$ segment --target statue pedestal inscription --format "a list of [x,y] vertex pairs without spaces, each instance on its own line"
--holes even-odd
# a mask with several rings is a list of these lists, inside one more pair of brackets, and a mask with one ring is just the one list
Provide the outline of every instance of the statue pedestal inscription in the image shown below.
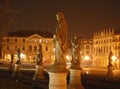
[[67,88],[67,84],[66,77],[67,73],[61,73],[63,72],[59,73],[49,72],[48,71],[50,79],[49,80],[49,89],[67,89],[66,86]]
[[43,67],[44,66],[36,65],[36,70],[33,78],[34,82],[36,79],[44,79],[43,71]]
[[69,89],[84,89],[84,88],[81,83],[81,70],[79,69],[70,69],[70,82],[68,88]]

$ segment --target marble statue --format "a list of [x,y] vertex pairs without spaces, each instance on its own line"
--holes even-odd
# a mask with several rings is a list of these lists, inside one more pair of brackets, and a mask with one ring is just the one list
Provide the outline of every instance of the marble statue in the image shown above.
[[11,59],[10,63],[13,63],[14,58],[14,54],[11,54]]
[[42,56],[43,58],[42,51],[42,46],[43,45],[39,44],[37,52],[35,59],[36,59],[36,65],[42,65]]
[[58,12],[58,14],[56,16],[57,21],[58,21],[56,29],[56,40],[61,40],[61,49],[63,52],[64,53],[67,49],[67,23],[64,17],[64,14],[62,12]]
[[17,62],[14,64],[20,64],[21,58],[20,56],[21,52],[20,54],[20,49],[18,49],[17,52]]
[[67,25],[66,21],[64,17],[64,14],[62,12],[58,12],[58,14],[56,16],[58,22],[57,25],[56,32],[53,38],[54,38],[55,50],[55,64],[65,64],[65,61],[63,57],[64,54],[67,49]]
[[113,54],[114,53],[110,52],[108,58],[108,66],[112,66],[112,58]]
[[78,39],[75,35],[74,37],[71,41],[72,49],[72,59],[71,63],[73,63],[71,65],[72,67],[78,65],[80,65],[80,51],[79,46]]

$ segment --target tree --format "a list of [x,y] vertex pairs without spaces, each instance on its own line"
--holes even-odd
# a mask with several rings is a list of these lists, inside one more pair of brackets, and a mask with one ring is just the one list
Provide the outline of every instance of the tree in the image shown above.
[[9,31],[11,24],[15,23],[15,22],[14,18],[13,20],[15,13],[12,9],[10,5],[10,0],[0,0],[0,31],[1,29],[0,34],[1,32],[2,32],[1,36],[2,35],[4,35],[4,34],[2,33],[4,32]]
[[7,33],[10,29],[12,24],[15,23],[15,18],[14,20],[15,12],[11,7],[10,2],[10,0],[0,0],[0,55],[1,53],[2,48],[1,50],[2,46],[1,42],[2,43],[1,41],[3,40],[1,38],[7,34]]

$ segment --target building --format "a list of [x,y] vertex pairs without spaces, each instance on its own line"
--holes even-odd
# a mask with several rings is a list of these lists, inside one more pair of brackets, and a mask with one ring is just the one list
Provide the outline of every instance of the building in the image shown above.
[[22,61],[27,62],[31,62],[35,61],[35,56],[38,48],[38,44],[41,44],[42,45],[43,61],[44,63],[48,64],[53,62],[54,60],[54,49],[53,38],[51,37],[44,37],[46,36],[42,37],[40,32],[35,32],[35,31],[30,32],[26,31],[28,32],[23,31],[21,32],[22,31],[15,33],[10,33],[9,35],[2,38],[2,57],[3,61],[10,61],[11,55],[12,54],[14,54],[14,59],[16,59],[15,56],[16,58],[16,53],[18,49],[19,48],[21,52]]
[[82,58],[81,62],[82,66],[84,66],[88,67],[92,66],[92,62],[93,58],[92,60],[93,56],[92,53],[93,55],[93,40],[92,39],[84,38],[80,38],[79,40],[80,46],[80,50],[81,60]]
[[114,68],[120,68],[120,58],[119,60],[120,56],[120,30],[117,28],[111,28],[109,29],[103,29],[99,31],[94,33],[93,36],[93,52],[94,66],[97,67],[103,67],[103,68],[107,67],[108,63],[108,56],[111,51],[112,51],[112,52],[114,56],[113,62]]

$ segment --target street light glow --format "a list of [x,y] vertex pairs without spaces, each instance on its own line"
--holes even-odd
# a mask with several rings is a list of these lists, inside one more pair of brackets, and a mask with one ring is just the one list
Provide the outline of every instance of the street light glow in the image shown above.
[[114,54],[112,57],[112,61],[115,61],[117,58]]
[[89,56],[85,56],[84,59],[86,60],[90,60],[90,57]]

